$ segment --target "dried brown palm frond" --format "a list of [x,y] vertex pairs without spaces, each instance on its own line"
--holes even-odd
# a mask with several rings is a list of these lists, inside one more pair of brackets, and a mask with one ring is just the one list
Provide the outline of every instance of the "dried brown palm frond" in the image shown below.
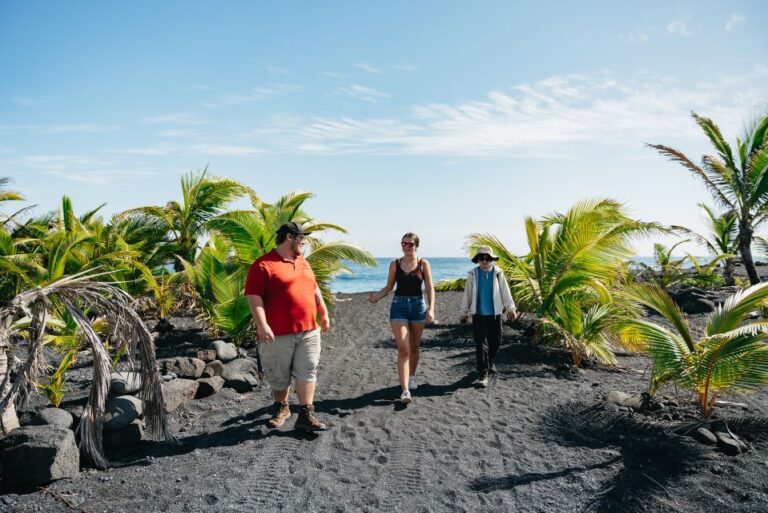
[[31,319],[29,334],[29,355],[15,383],[10,384],[10,373],[0,374],[0,412],[4,412],[18,400],[23,402],[32,391],[44,364],[41,351],[47,313],[53,300],[65,306],[79,326],[93,354],[93,379],[89,398],[79,428],[81,437],[80,448],[98,467],[108,467],[101,441],[101,424],[110,383],[110,358],[104,343],[91,325],[85,311],[96,313],[107,318],[112,328],[111,340],[127,355],[130,368],[141,373],[142,383],[139,396],[144,402],[144,411],[147,435],[152,439],[172,441],[164,406],[153,338],[138,314],[131,308],[132,298],[126,293],[110,284],[92,280],[102,275],[91,272],[66,277],[44,287],[40,287],[21,293],[12,300],[7,308],[0,310],[0,353],[7,353],[13,320],[24,315]]

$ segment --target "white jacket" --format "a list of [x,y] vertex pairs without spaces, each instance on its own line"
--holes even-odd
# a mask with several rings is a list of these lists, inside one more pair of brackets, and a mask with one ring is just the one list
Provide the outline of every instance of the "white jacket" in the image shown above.
[[[493,266],[494,275],[493,292],[494,315],[500,315],[509,309],[514,310],[515,306],[509,287],[502,270]],[[479,271],[479,266],[471,270],[468,274],[461,303],[460,310],[463,315],[475,315],[477,306],[477,289],[476,284]]]

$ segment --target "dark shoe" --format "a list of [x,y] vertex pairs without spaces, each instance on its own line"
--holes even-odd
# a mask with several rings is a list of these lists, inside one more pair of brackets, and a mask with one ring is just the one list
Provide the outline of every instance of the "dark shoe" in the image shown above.
[[306,406],[300,406],[298,417],[294,427],[295,430],[312,431],[322,431],[327,430],[327,426],[314,416],[314,405],[308,405]]
[[274,410],[273,414],[270,419],[266,423],[267,427],[272,429],[277,428],[283,426],[286,420],[291,417],[290,409],[287,402],[279,403],[281,402],[275,402],[273,406]]

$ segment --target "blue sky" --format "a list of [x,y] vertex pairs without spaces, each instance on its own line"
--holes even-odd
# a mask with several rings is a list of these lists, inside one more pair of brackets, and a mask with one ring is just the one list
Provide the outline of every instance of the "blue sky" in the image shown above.
[[[179,198],[181,174],[208,165],[211,173],[241,180],[268,202],[294,189],[315,192],[306,209],[317,219],[348,227],[348,238],[381,256],[398,254],[401,233],[413,230],[421,235],[424,256],[460,256],[467,233],[494,232],[516,251],[524,251],[523,217],[563,210],[582,198],[605,197],[620,199],[641,219],[702,228],[696,204],[710,197],[685,170],[643,147],[645,142],[670,144],[697,158],[710,149],[690,116],[691,110],[715,119],[732,142],[746,123],[768,107],[768,40],[760,20],[768,19],[768,4],[759,1],[661,2],[358,2],[49,2],[0,0],[0,176],[8,176],[39,212],[56,208],[62,194],[68,194],[82,213],[106,201],[105,214]],[[650,240],[637,245],[638,253],[651,254]]]

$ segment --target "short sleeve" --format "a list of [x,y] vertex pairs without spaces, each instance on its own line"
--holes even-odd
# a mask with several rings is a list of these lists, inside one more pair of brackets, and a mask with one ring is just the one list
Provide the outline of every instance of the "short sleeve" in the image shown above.
[[254,262],[249,269],[246,280],[245,289],[245,295],[255,295],[263,297],[265,295],[268,281],[268,272],[260,262]]

